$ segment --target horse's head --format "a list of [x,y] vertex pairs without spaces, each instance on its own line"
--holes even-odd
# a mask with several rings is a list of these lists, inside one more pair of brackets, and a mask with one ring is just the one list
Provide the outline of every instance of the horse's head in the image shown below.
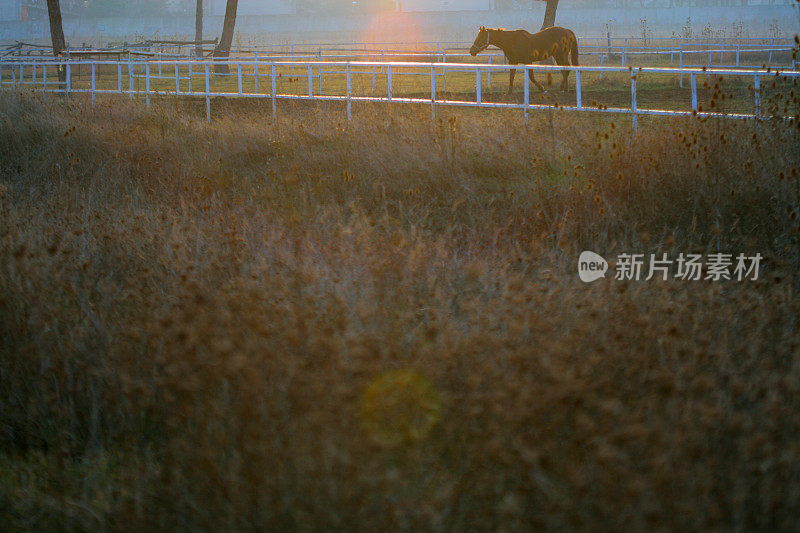
[[479,33],[470,49],[471,56],[476,56],[480,52],[486,49],[490,44],[490,37],[489,30],[482,26],[479,29]]

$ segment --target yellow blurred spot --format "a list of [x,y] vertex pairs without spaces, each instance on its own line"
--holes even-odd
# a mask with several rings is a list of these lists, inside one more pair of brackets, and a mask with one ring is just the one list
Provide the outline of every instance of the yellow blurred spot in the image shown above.
[[367,387],[362,397],[360,412],[363,426],[371,439],[377,443],[386,446],[393,446],[412,443],[424,438],[439,421],[441,414],[441,396],[429,379],[414,370],[401,369],[384,373],[373,380]]

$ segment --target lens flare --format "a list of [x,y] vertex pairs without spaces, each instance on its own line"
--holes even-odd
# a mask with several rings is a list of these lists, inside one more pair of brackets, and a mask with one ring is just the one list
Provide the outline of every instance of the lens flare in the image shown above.
[[414,370],[401,369],[384,373],[373,380],[367,387],[362,397],[360,411],[362,424],[370,439],[378,444],[386,446],[395,446],[412,443],[423,439],[440,420],[442,405],[441,396],[429,379]]

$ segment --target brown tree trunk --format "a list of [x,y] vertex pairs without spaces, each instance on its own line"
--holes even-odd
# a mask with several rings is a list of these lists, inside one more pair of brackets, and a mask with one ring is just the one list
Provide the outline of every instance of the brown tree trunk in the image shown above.
[[795,2],[795,8],[797,9],[798,13],[798,22],[800,22],[800,2]]
[[[65,39],[63,31],[62,19],[59,0],[47,0],[52,45],[54,57],[58,57],[61,52],[66,48]],[[59,65],[58,72],[59,81],[62,85],[66,80],[66,69]]]
[[196,0],[196,25],[195,38],[196,44],[195,51],[197,58],[202,57],[203,50],[200,42],[203,38],[203,0]]
[[[224,20],[223,28],[219,43],[217,45],[213,54],[215,58],[228,58],[230,53],[235,25],[236,15],[238,4],[238,0],[227,0],[226,9]],[[227,64],[220,64],[215,66],[215,72],[220,73],[229,73],[229,69]]]
[[559,0],[547,0],[546,9],[543,24],[541,29],[554,26],[555,22],[556,12]]

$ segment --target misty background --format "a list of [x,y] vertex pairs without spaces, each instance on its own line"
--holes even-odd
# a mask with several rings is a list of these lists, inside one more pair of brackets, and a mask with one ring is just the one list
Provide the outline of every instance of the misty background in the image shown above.
[[[538,30],[543,18],[545,3],[537,0],[239,0],[234,43],[389,42],[471,41],[478,25]],[[581,37],[640,37],[644,34],[654,37],[738,38],[759,37],[791,37],[800,31],[800,14],[795,0],[560,0],[555,24],[571,28]],[[66,38],[73,47],[86,43],[97,46],[123,41],[133,42],[142,39],[194,39],[195,0],[61,0]],[[45,0],[0,0],[0,41],[48,42],[49,30]],[[226,0],[204,0],[204,39],[219,37]]]

